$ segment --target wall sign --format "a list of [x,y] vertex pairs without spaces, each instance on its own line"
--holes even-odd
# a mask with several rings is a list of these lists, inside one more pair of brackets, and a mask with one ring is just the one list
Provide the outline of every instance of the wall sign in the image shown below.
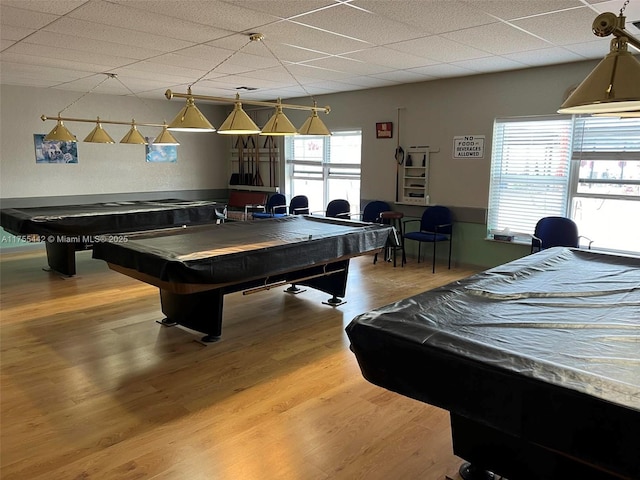
[[393,126],[392,122],[382,122],[380,123],[376,123],[376,138],[392,138],[393,134]]
[[465,135],[467,136],[455,136],[453,144],[453,158],[484,158],[484,148],[485,136]]

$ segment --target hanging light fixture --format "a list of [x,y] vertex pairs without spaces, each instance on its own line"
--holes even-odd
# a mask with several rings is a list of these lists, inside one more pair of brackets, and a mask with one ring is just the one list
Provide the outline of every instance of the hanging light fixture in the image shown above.
[[596,36],[603,37],[614,35],[610,45],[610,52],[572,93],[561,106],[557,113],[582,114],[590,114],[640,111],[640,63],[628,50],[628,43],[640,49],[640,41],[624,29],[625,25],[624,9],[628,3],[627,0],[617,16],[610,12],[603,13],[597,16],[592,25],[593,32]]
[[187,93],[186,105],[182,109],[168,126],[169,130],[188,132],[214,132],[215,128],[211,124],[195,105],[194,97],[191,94],[191,88],[189,85]]
[[131,126],[130,130],[127,133],[120,141],[120,143],[131,144],[148,144],[148,143],[142,134],[138,131],[137,126],[134,119],[132,119]]
[[234,103],[234,108],[227,118],[218,129],[218,134],[233,134],[244,135],[260,133],[260,129],[244,110],[242,109],[242,105],[239,94],[236,94],[236,99]]
[[103,128],[99,117],[97,117],[96,126],[89,134],[84,140],[84,142],[95,143],[116,143],[107,132]]
[[[168,125],[165,123],[160,124],[150,123],[136,123],[134,119],[130,122],[103,120],[98,117],[97,120],[80,118],[62,117],[59,115],[56,117],[42,115],[40,120],[57,120],[58,123],[52,132],[64,121],[73,122],[96,123],[96,126],[84,141],[92,143],[116,143],[104,129],[101,124],[131,125],[131,128],[119,143],[136,144],[147,144],[146,140],[137,129],[137,126],[154,127],[163,127],[162,131],[154,141],[155,144],[174,145],[179,145],[179,142],[167,130]],[[77,141],[73,135],[69,132],[70,137],[75,140],[65,140],[62,138],[52,138],[51,140]],[[46,135],[44,140],[49,140]],[[68,131],[65,126],[65,130]]]
[[153,143],[155,144],[170,145],[179,145],[179,143],[168,130],[168,125],[165,124],[160,134],[156,138]]
[[[300,105],[282,104],[279,98],[276,102],[240,100],[239,93],[234,99],[219,97],[192,94],[191,87],[201,80],[223,63],[239,52],[249,43],[263,40],[263,35],[259,33],[250,33],[249,41],[238,50],[231,54],[194,82],[188,86],[186,94],[173,93],[170,89],[165,92],[166,98],[170,100],[174,98],[186,98],[186,105],[169,125],[170,130],[198,132],[215,130],[198,109],[195,105],[195,100],[232,103],[235,105],[233,110],[217,131],[221,134],[234,134],[239,135],[256,134],[276,136],[297,135],[298,131],[284,113],[282,109],[298,109],[312,111],[311,115],[304,124],[302,129],[305,135],[332,135],[316,113],[320,110],[330,113],[330,107],[317,107],[315,100],[313,107]],[[267,122],[261,130],[242,108],[242,104],[275,107],[275,113]],[[307,94],[306,90],[272,51],[265,45],[268,50],[280,64],[294,79]],[[205,128],[208,123],[209,128]]]
[[282,107],[281,100],[278,98],[274,113],[264,126],[259,135],[282,136],[298,135],[298,131],[295,127],[283,112]]
[[77,138],[68,130],[58,114],[57,123],[56,125],[44,138],[45,141],[58,141],[73,142],[77,142]]
[[[117,78],[117,74],[113,73],[104,73],[105,77],[100,82],[87,92],[83,94],[60,111],[56,117],[43,115],[40,117],[43,121],[50,120],[57,120],[56,126],[44,138],[45,141],[56,141],[77,142],[77,138],[68,130],[62,121],[96,123],[95,127],[83,141],[93,143],[115,143],[112,137],[103,129],[102,124],[110,124],[131,125],[130,129],[120,142],[126,144],[147,144],[147,142],[137,128],[138,125],[157,127],[162,127],[166,130],[166,121],[162,124],[146,123],[136,123],[134,118],[131,122],[111,121],[102,120],[98,116],[96,120],[90,119],[65,117],[61,117],[61,113],[92,92],[108,79],[115,79],[121,84],[134,96],[143,102],[148,107],[136,94]],[[162,137],[167,139],[167,144],[178,145],[178,142],[169,134]]]
[[[330,136],[331,134],[326,125],[322,122],[317,113],[316,108],[312,112],[311,116],[307,118],[307,119],[299,130],[299,135],[326,136]],[[317,107],[317,102],[314,101],[314,107]]]

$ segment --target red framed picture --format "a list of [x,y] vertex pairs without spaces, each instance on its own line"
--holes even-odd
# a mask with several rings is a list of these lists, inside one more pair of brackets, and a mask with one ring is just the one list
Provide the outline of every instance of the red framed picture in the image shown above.
[[392,122],[381,122],[376,124],[376,138],[393,138],[393,126]]

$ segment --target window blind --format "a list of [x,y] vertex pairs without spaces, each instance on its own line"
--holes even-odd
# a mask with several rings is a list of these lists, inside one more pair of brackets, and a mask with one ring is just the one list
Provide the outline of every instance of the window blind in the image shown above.
[[627,118],[587,116],[574,118],[575,126],[573,138],[573,160],[615,160],[619,161],[632,160],[640,160],[640,118]]
[[554,116],[511,119],[495,119],[490,180],[488,220],[488,234],[502,233],[507,229],[518,239],[528,239],[539,219],[546,216],[565,216],[568,196],[568,181],[571,153],[572,124],[571,118]]

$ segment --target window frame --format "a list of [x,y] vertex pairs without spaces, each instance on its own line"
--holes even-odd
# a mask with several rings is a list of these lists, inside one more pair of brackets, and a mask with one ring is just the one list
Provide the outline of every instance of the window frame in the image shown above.
[[[501,215],[499,209],[509,207],[505,199],[510,196],[501,192],[506,189],[507,184],[501,176],[506,168],[504,156],[505,146],[503,141],[505,137],[503,129],[510,124],[529,123],[533,126],[538,122],[553,120],[571,122],[570,135],[566,138],[570,146],[566,159],[568,171],[563,188],[567,200],[556,206],[559,210],[537,214],[538,218],[552,215],[565,216],[573,219],[580,223],[575,217],[579,215],[580,201],[586,199],[622,201],[627,208],[633,212],[637,208],[640,213],[640,177],[633,169],[630,178],[580,178],[581,161],[600,162],[600,167],[606,162],[635,162],[630,165],[640,168],[640,119],[624,119],[604,117],[554,115],[556,116],[545,116],[498,118],[494,121],[494,141],[491,160],[490,187],[487,216],[487,239],[495,240],[494,235],[511,236],[516,243],[529,244],[537,221],[530,215],[524,215],[528,228],[519,227],[512,230],[497,222],[501,220],[503,224],[508,215]],[[585,185],[620,186],[622,191],[630,191],[629,195],[599,191],[585,192]],[[612,247],[613,243],[598,246],[596,241],[592,248],[609,251],[640,254],[640,247],[632,246],[631,250]],[[531,184],[535,183],[534,175],[525,178],[532,180]],[[523,186],[530,186],[525,180]]]
[[[330,180],[355,180],[361,183],[362,173],[361,163],[362,157],[362,132],[359,128],[346,130],[332,131],[332,136],[307,136],[301,137],[293,136],[285,138],[285,153],[286,175],[285,182],[288,190],[293,195],[301,193],[294,191],[293,183],[295,180],[322,181],[323,200],[322,198],[322,209],[325,210],[330,199]],[[357,162],[332,161],[331,142],[334,139],[349,136],[359,136],[359,157]],[[322,156],[318,160],[296,159],[294,146],[297,139],[304,139],[321,141],[323,145]],[[304,172],[296,173],[296,166],[317,167],[319,172],[309,175]],[[354,199],[349,199],[353,211],[359,210],[360,196],[360,191],[358,191],[357,203]],[[353,174],[344,171],[346,170],[354,170]]]

